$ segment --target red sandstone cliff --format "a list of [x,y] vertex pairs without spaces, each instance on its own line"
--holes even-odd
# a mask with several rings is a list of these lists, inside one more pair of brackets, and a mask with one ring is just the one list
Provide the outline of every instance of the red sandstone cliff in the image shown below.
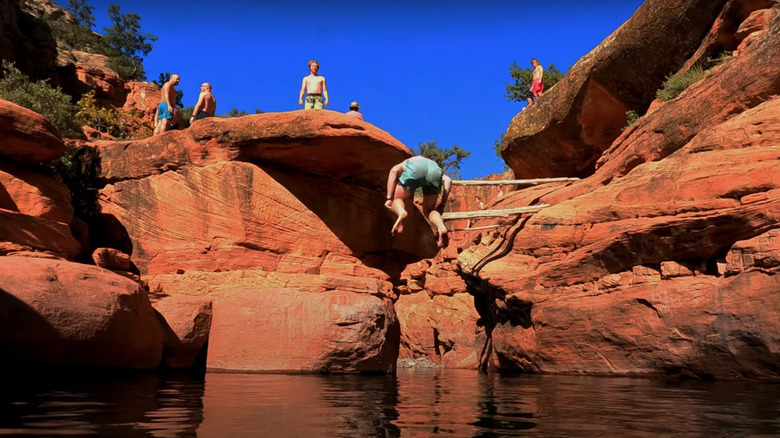
[[[657,104],[632,126],[601,145],[604,149],[591,176],[568,186],[539,187],[513,192],[497,203],[496,208],[548,203],[553,206],[518,220],[498,233],[484,233],[481,243],[463,252],[457,261],[477,299],[479,312],[487,327],[483,363],[497,368],[539,372],[628,375],[657,374],[720,378],[758,377],[778,380],[780,299],[778,230],[780,226],[780,76],[780,22],[776,8],[751,14],[757,3],[730,1],[707,16],[721,15],[709,35],[726,33],[722,17],[765,15],[773,19],[735,37],[733,45],[749,40],[729,62],[717,67],[675,99]],[[600,111],[572,98],[581,92],[563,82],[542,97],[531,110],[520,113],[510,125],[503,153],[516,170],[538,168],[537,160],[556,162],[549,155],[563,151],[554,143],[545,143],[547,151],[520,150],[518,139],[552,138],[566,131],[553,129],[559,102],[574,102],[569,112],[590,111],[589,118],[600,119]],[[624,36],[640,30],[629,28],[660,2],[648,2],[620,29],[601,45],[620,46]],[[581,73],[582,60],[570,74],[569,85]],[[547,127],[533,135],[537,120]],[[599,57],[599,47],[585,59]],[[573,148],[582,152],[590,147],[580,144]],[[600,86],[611,92],[611,84],[601,82]],[[736,22],[730,29],[747,28]],[[706,37],[701,47],[713,45]],[[550,109],[546,119],[540,111]]]

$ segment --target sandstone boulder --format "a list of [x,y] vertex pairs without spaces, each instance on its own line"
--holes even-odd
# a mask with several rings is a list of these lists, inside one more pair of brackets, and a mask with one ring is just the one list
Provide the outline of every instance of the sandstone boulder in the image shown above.
[[155,297],[153,304],[154,308],[161,316],[160,323],[163,328],[165,343],[165,350],[163,356],[165,366],[172,368],[192,368],[200,356],[205,357],[212,321],[212,304],[211,300],[183,294],[171,296]]
[[195,122],[188,130],[167,132],[163,135],[129,142],[94,142],[101,152],[103,168],[102,177],[111,182],[145,177],[192,164],[202,166],[226,160],[272,163],[276,167],[380,188],[386,181],[388,168],[410,156],[409,150],[389,134],[369,124],[360,122],[335,111],[293,111],[278,113],[267,113],[235,118],[210,118]]
[[28,215],[63,223],[70,223],[73,218],[73,210],[70,193],[66,186],[54,178],[23,167],[0,162],[0,208],[18,212]]
[[33,365],[109,368],[156,369],[160,363],[163,347],[163,338],[147,295],[136,283],[97,267],[55,260],[15,257],[0,257],[0,344],[4,353],[3,365],[14,367]]
[[13,103],[0,99],[0,156],[6,156],[25,163],[36,163],[50,161],[58,158],[65,152],[65,146],[53,125],[41,115]]
[[555,176],[584,177],[592,174],[597,159],[620,134],[620,130],[626,123],[626,111],[635,110],[641,113],[648,107],[667,75],[675,72],[696,49],[727,0],[688,0],[684,1],[648,0],[640,7],[631,18],[573,66],[567,75],[532,105],[515,116],[506,133],[501,153],[518,178],[551,177]]
[[6,210],[0,209],[0,255],[7,255],[23,251],[36,251],[45,253],[70,260],[74,259],[79,252],[81,246],[72,235],[68,224],[53,221]]
[[396,311],[401,328],[401,342],[400,359],[416,359],[425,358],[437,365],[448,368],[456,368],[477,369],[486,340],[484,328],[479,321],[480,316],[475,309],[472,297],[466,293],[461,293],[450,296],[435,296],[431,298],[427,293],[422,292],[409,295],[402,295],[395,304]]
[[391,302],[368,295],[339,291],[324,293],[303,292],[293,289],[242,288],[215,292],[210,296],[214,301],[214,314],[208,356],[209,369],[240,371],[288,371],[325,373],[394,372],[398,353],[399,331],[397,319]]

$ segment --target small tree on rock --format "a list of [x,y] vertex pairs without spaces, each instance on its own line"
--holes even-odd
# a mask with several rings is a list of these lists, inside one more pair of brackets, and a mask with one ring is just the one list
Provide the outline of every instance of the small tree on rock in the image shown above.
[[454,179],[460,179],[460,167],[462,160],[470,156],[470,152],[465,150],[456,144],[446,149],[439,147],[436,140],[424,143],[418,143],[417,149],[413,151],[416,154],[428,158],[437,163],[442,170],[448,175]]
[[157,41],[157,37],[152,34],[141,34],[140,15],[133,13],[120,14],[120,6],[112,3],[108,9],[108,14],[113,26],[109,28],[104,27],[105,34],[104,39],[109,51],[109,66],[125,79],[136,80],[145,80],[145,74],[142,63],[143,57],[149,54],[153,48],[151,42]]

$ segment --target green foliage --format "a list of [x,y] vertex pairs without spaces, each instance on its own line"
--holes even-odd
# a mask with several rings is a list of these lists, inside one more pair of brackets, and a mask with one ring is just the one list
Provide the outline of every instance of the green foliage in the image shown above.
[[439,147],[436,140],[423,143],[418,143],[417,149],[413,153],[430,159],[437,163],[442,170],[451,177],[455,179],[460,179],[460,167],[462,160],[470,156],[470,152],[465,150],[456,144],[446,149]]
[[180,110],[182,120],[184,124],[184,128],[189,127],[189,119],[193,116],[194,106],[190,106]]
[[706,67],[707,65],[708,70],[721,65],[726,64],[733,59],[733,51],[723,51],[713,58],[708,58],[705,62]]
[[[243,110],[239,111],[237,108],[233,108],[227,113],[219,115],[219,117],[227,118],[236,117],[240,117],[245,116],[250,114]],[[254,114],[261,114],[264,112],[263,111],[259,109],[255,109]]]
[[151,42],[157,41],[157,37],[151,34],[141,34],[140,15],[133,13],[120,14],[120,6],[112,3],[108,9],[108,14],[113,26],[108,28],[104,27],[105,34],[103,38],[107,46],[110,58],[107,65],[125,79],[138,80],[145,80],[145,74],[142,63],[143,57],[149,54],[152,49]]
[[83,0],[70,0],[70,4],[66,9],[75,18],[75,23],[73,22],[61,19],[54,20],[46,14],[42,17],[51,30],[54,37],[60,44],[72,50],[78,50],[93,53],[101,53],[106,54],[106,48],[101,37],[92,31],[92,28],[95,24],[95,18],[92,14],[93,7],[89,5]]
[[[172,73],[168,72],[163,72],[165,73],[160,73],[157,80],[153,80],[152,82],[162,88],[164,84],[170,80]],[[176,98],[175,107],[179,108],[183,108],[183,91],[177,88],[176,93]]]
[[[504,96],[511,101],[525,102],[528,97],[532,97],[530,90],[532,84],[533,72],[533,68],[529,67],[522,69],[518,66],[516,62],[509,67],[511,76],[514,80],[514,84],[506,83],[506,88],[507,94]],[[544,70],[543,79],[545,90],[548,90],[563,78],[566,73],[560,72],[552,63]]]
[[493,148],[495,153],[499,160],[504,163],[503,166],[503,171],[506,171],[510,169],[510,166],[506,163],[501,154],[501,151],[505,133],[501,133],[499,139],[495,140]]
[[53,175],[66,185],[71,193],[71,203],[74,208],[74,214],[89,223],[100,214],[98,199],[98,189],[102,187],[100,180],[100,158],[97,148],[91,147],[76,147],[67,145],[63,156],[47,165]]
[[65,8],[75,19],[77,25],[89,29],[95,26],[95,18],[92,12],[94,7],[86,3],[86,0],[69,0],[69,5]]
[[95,91],[93,90],[84,95],[77,103],[78,111],[76,115],[83,123],[101,132],[109,134],[115,137],[128,137],[128,130],[124,118],[116,109],[110,108],[105,108],[98,106],[95,97]]
[[657,90],[656,94],[658,99],[662,101],[667,101],[675,98],[681,94],[688,86],[703,79],[707,72],[701,66],[694,66],[685,73],[671,76],[668,77],[661,89]]
[[83,134],[75,116],[76,108],[71,102],[70,97],[61,91],[60,87],[54,88],[49,85],[47,80],[33,82],[10,62],[2,60],[2,69],[4,76],[0,81],[0,96],[4,99],[34,111],[46,117],[57,129],[62,137],[74,137],[83,138]]
[[630,111],[626,111],[627,123],[621,130],[621,131],[625,131],[625,130],[636,122],[641,116],[634,110],[628,110]]

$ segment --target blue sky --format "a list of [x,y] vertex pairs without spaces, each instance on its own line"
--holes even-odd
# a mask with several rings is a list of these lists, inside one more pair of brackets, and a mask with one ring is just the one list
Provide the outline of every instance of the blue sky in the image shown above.
[[122,13],[135,12],[141,16],[142,31],[159,37],[144,64],[149,81],[166,71],[180,74],[185,106],[194,105],[201,82],[211,82],[220,114],[235,107],[242,110],[285,111],[299,109],[297,102],[302,77],[308,74],[307,61],[313,58],[321,62],[320,74],[326,77],[331,110],[344,112],[353,99],[359,102],[366,121],[384,129],[409,147],[434,139],[444,148],[456,143],[472,153],[463,163],[461,175],[466,180],[502,171],[503,164],[493,152],[493,144],[524,104],[509,101],[503,96],[513,60],[525,68],[534,56],[546,67],[552,62],[563,72],[620,26],[643,3],[639,0],[603,0],[592,2],[561,0],[556,2],[489,0],[478,1],[398,0],[392,2],[360,1],[205,1],[91,0],[99,32],[109,24],[106,11],[110,3],[120,4]]

